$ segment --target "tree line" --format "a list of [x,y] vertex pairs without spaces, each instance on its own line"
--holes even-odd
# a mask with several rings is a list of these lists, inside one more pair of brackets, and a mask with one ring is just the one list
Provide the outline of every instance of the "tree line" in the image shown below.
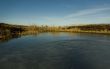
[[0,34],[4,34],[2,35],[9,34],[16,34],[24,32],[32,32],[30,33],[35,32],[96,32],[97,34],[97,32],[101,33],[99,32],[104,33],[109,33],[110,31],[110,24],[93,24],[85,25],[71,26],[53,26],[43,25],[39,26],[35,25],[26,26],[22,25],[13,25],[4,23],[0,23]]
[[88,24],[90,25],[86,25],[74,26],[68,26],[67,29],[72,29],[74,31],[78,31],[81,32],[79,31],[86,32],[104,32],[102,33],[106,32],[104,33],[110,32],[110,24]]

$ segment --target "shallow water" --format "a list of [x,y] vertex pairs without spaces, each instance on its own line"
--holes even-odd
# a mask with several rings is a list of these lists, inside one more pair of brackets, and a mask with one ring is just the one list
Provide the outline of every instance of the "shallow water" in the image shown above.
[[42,33],[34,35],[30,35],[17,37],[15,38],[11,38],[5,41],[1,41],[0,44],[0,69],[110,69],[110,35],[96,34],[75,33],[66,33],[62,32],[60,33],[56,32],[58,33]]

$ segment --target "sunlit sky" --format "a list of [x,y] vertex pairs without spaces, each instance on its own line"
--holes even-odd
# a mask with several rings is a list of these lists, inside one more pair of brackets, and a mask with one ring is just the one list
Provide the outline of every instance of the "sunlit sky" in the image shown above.
[[40,25],[66,25],[81,24],[98,23],[110,23],[110,0],[0,0],[0,22],[8,23],[13,24],[18,24],[29,25],[33,24]]

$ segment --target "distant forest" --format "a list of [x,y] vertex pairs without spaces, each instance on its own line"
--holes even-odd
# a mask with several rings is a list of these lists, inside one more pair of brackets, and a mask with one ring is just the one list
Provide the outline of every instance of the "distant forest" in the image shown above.
[[37,32],[82,32],[97,33],[110,33],[110,24],[92,24],[86,25],[72,26],[50,26],[44,25],[46,26],[40,25],[42,26],[33,25],[29,26],[19,25],[13,25],[4,23],[0,23],[0,35],[14,34],[18,34],[26,32],[30,33]]

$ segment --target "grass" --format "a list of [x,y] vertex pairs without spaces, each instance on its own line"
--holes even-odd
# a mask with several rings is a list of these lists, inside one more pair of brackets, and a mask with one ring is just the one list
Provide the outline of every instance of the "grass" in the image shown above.
[[110,24],[92,24],[86,25],[72,26],[63,26],[65,27],[61,26],[63,27],[59,26],[46,26],[48,25],[44,26],[40,26],[34,25],[29,26],[19,25],[13,25],[4,23],[0,23],[0,38],[3,38],[4,36],[5,34],[5,36],[17,34],[25,34],[23,35],[30,34],[38,33],[41,32],[39,33],[44,32],[71,32],[86,33],[93,33],[106,34],[110,34]]

